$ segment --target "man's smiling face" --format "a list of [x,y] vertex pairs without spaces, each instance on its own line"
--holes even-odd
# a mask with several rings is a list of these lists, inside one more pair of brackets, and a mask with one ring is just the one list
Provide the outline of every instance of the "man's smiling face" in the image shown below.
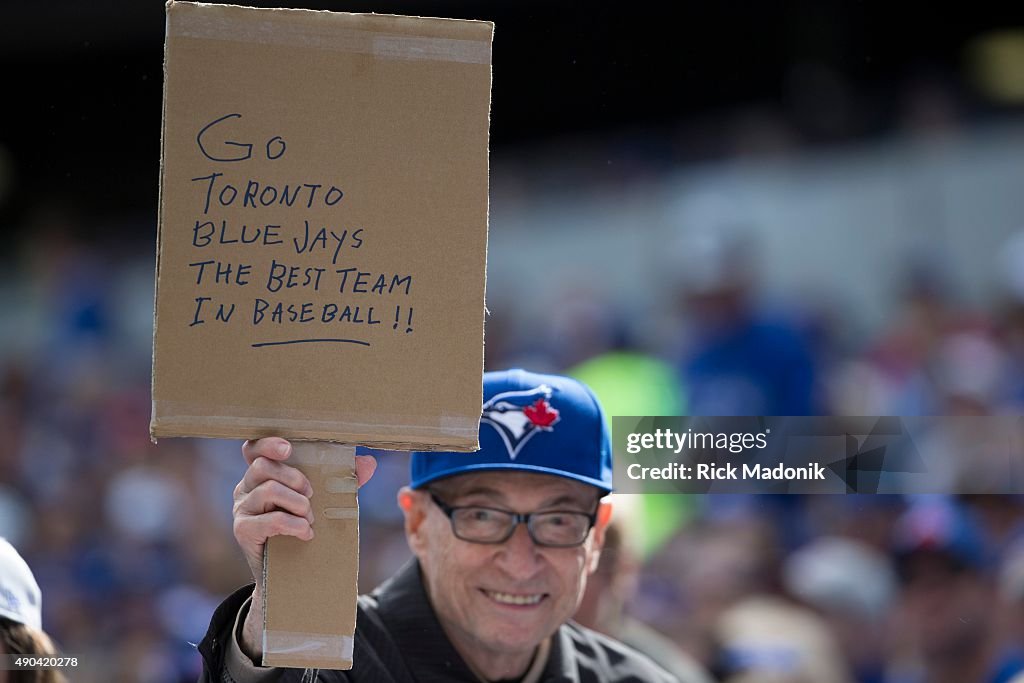
[[[585,591],[587,575],[596,567],[608,514],[602,514],[582,545],[568,548],[539,547],[532,541],[524,524],[518,525],[510,538],[501,544],[478,544],[455,538],[446,514],[432,502],[428,492],[403,490],[408,540],[422,567],[426,588],[436,613],[449,638],[458,649],[506,655],[529,653],[573,615]],[[482,472],[451,477],[432,484],[430,489],[450,507],[480,506],[522,513],[556,511],[595,512],[599,493],[597,488],[559,476],[521,472]]]

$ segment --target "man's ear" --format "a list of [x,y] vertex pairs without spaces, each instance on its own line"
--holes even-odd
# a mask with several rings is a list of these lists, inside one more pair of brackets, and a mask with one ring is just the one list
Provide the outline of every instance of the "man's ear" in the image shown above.
[[424,545],[423,530],[422,526],[426,517],[425,494],[421,492],[404,485],[397,494],[397,503],[404,516],[404,528],[408,544],[414,555],[420,557]]
[[596,513],[597,517],[595,523],[593,531],[592,551],[587,569],[588,573],[593,573],[597,569],[605,538],[605,531],[611,519],[613,506],[610,502],[605,501],[600,503]]

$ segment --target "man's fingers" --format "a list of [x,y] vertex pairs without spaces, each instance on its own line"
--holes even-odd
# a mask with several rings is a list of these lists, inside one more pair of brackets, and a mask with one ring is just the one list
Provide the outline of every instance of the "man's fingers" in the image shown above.
[[261,439],[246,441],[242,446],[242,452],[247,464],[252,465],[257,458],[262,457],[277,461],[286,459],[291,453],[291,445],[287,440],[277,437],[266,437]]
[[307,497],[311,496],[313,492],[310,482],[301,471],[284,463],[259,456],[250,465],[236,490],[236,498],[241,494],[250,492],[266,481],[271,480],[277,481],[289,488]]
[[246,515],[236,516],[234,522],[234,531],[236,538],[244,549],[247,545],[262,546],[268,538],[278,535],[292,536],[304,540],[309,540],[313,538],[314,534],[312,527],[306,519],[281,511],[274,511],[256,515]]
[[367,455],[357,455],[355,458],[355,468],[357,480],[360,487],[367,483],[374,473],[377,467],[377,462],[375,457]]
[[313,512],[309,498],[275,480],[267,480],[257,486],[251,491],[236,502],[235,516],[246,515],[258,515],[277,510],[282,510],[293,515],[304,518],[311,524],[314,520]]

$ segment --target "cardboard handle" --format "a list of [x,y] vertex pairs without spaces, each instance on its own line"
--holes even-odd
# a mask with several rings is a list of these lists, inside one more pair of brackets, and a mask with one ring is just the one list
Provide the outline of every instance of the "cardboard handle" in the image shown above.
[[350,670],[357,608],[358,550],[358,506],[354,447],[324,442],[293,442],[293,452],[287,463],[305,473],[313,488],[314,538],[306,542],[286,535],[269,538],[264,555],[264,591],[263,666]]

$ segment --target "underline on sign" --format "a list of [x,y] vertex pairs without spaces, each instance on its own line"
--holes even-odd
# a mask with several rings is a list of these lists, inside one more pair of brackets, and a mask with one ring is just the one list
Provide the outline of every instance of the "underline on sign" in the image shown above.
[[282,341],[253,343],[251,346],[255,348],[269,346],[288,345],[292,344],[313,343],[345,343],[356,344],[370,347],[370,343],[362,340],[333,338],[315,338],[313,339],[302,339]]

